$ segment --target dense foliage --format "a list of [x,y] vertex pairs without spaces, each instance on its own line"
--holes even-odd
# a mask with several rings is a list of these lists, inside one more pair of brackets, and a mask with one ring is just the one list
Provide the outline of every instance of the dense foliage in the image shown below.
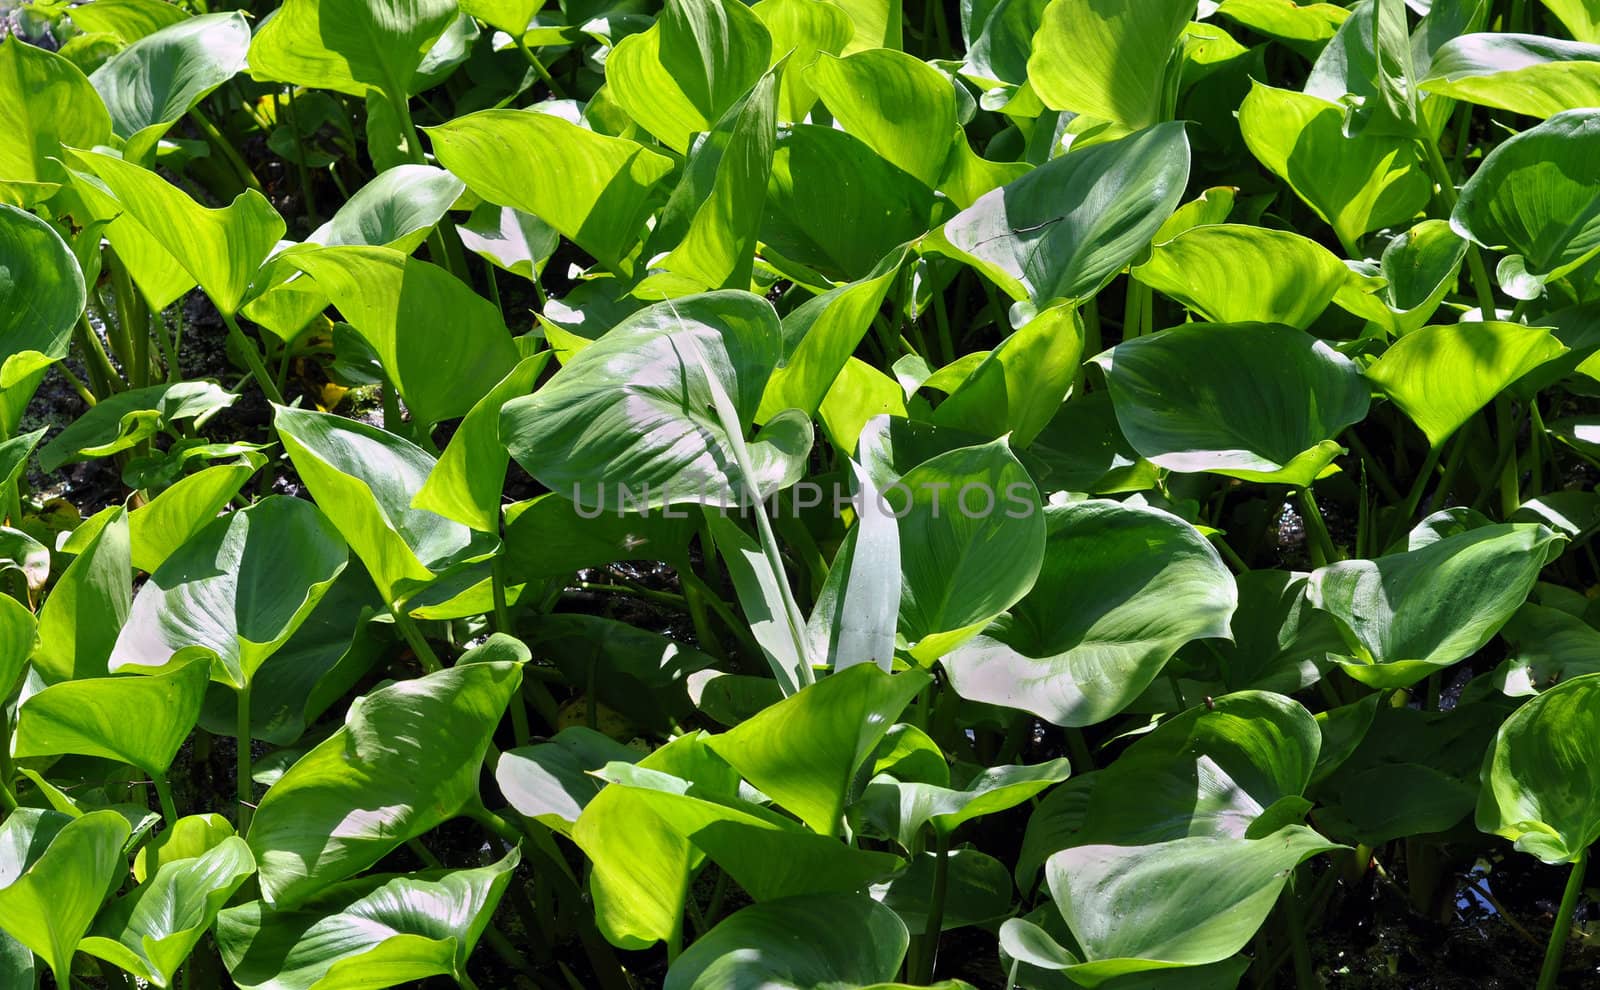
[[1381,883],[1424,919],[1450,914],[1463,870],[1563,868],[1550,914],[1504,920],[1539,948],[1517,986],[1557,986],[1600,822],[1600,495],[1600,9],[1593,0],[962,0],[563,0],[285,0],[277,9],[211,10],[204,0],[41,0],[11,11],[0,57],[0,671],[7,699],[0,764],[0,986],[372,988],[442,980],[470,988],[1023,987],[1031,990],[1315,986],[1351,964],[1311,945]]

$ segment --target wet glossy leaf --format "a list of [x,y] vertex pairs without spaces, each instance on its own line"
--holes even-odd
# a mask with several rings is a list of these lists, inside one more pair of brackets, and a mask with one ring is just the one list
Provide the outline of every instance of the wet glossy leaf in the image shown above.
[[492,109],[464,116],[426,131],[440,162],[483,199],[537,216],[609,268],[625,275],[633,270],[630,260],[651,207],[654,187],[673,170],[671,160],[629,139],[604,136],[543,113]]
[[1567,681],[1528,701],[1503,723],[1485,758],[1477,814],[1478,828],[1513,840],[1520,851],[1531,853],[1547,863],[1579,862],[1589,846],[1600,839],[1600,814],[1596,813],[1595,796],[1600,787],[1594,751],[1596,736],[1591,730],[1600,701],[1600,675],[1589,674]]
[[1483,526],[1431,542],[1418,548],[1370,560],[1341,561],[1313,572],[1307,591],[1310,603],[1334,616],[1346,630],[1348,655],[1344,668],[1353,677],[1372,686],[1404,687],[1469,656],[1484,645],[1523,603],[1544,565],[1558,554],[1565,538],[1539,524],[1503,524]]
[[243,14],[236,11],[187,18],[137,40],[100,66],[89,78],[110,112],[114,133],[126,142],[122,155],[131,162],[148,163],[157,143],[169,127],[211,92],[245,68],[251,32]]
[[995,281],[1014,298],[1031,300],[1039,309],[1055,299],[1078,300],[1094,293],[1137,256],[1180,202],[1189,174],[1189,145],[1183,123],[1165,123],[1118,141],[1074,151],[1050,161],[1008,185],[987,194],[946,224],[943,235],[960,257]]
[[1092,359],[1104,369],[1122,431],[1136,451],[1158,466],[1182,472],[1207,471],[1254,481],[1307,485],[1341,452],[1334,438],[1366,415],[1370,396],[1354,364],[1318,339],[1284,325],[1189,325],[1126,342]]
[[268,790],[252,820],[248,839],[257,859],[263,897],[276,908],[293,907],[332,884],[373,865],[398,845],[461,813],[477,800],[479,769],[496,725],[521,680],[520,664],[473,663],[383,687],[351,704],[343,727],[300,759]]
[[1048,530],[1044,562],[1030,592],[979,637],[942,660],[955,689],[965,698],[1022,709],[1061,725],[1093,725],[1119,712],[1149,685],[1180,646],[1194,639],[1229,637],[1228,623],[1238,600],[1232,577],[1213,548],[1192,526],[1161,510],[1095,500],[1044,509]]
[[244,990],[302,990],[337,986],[390,987],[436,975],[463,975],[473,949],[485,931],[519,861],[517,849],[494,864],[476,869],[424,873],[407,877],[377,877],[335,886],[302,910],[281,910],[257,900],[225,911],[218,917],[216,939],[231,976]]
[[336,527],[309,501],[273,495],[252,506],[215,519],[171,555],[140,590],[110,659],[112,670],[162,666],[194,649],[212,658],[213,676],[242,690],[250,685],[257,670],[293,635],[345,567],[348,553]]
[[1504,34],[1468,34],[1450,40],[1434,56],[1428,77],[1421,84],[1426,91],[1477,104],[1500,108],[1524,115],[1545,118],[1564,111],[1600,104],[1600,46],[1530,35]]
[[103,911],[80,947],[85,953],[106,960],[141,979],[162,987],[173,986],[181,967],[209,929],[225,903],[254,872],[255,864],[248,845],[241,838],[229,837],[196,858],[171,860],[129,894],[115,901]]

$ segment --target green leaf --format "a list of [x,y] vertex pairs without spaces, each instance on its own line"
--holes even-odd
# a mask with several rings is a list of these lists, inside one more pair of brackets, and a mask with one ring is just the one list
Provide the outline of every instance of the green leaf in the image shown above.
[[132,163],[149,163],[156,146],[169,127],[209,94],[245,68],[251,30],[242,13],[236,11],[186,18],[134,42],[96,69],[89,79],[110,112],[114,134],[126,141],[122,156]]
[[[517,363],[517,349],[495,306],[442,268],[385,247],[345,246],[289,256],[289,262],[316,280],[343,317],[375,351],[385,372],[396,385],[415,419],[424,427],[465,414],[480,396],[492,389]],[[450,333],[438,332],[447,325]]]
[[[897,248],[920,237],[936,224],[934,191],[871,150],[862,140],[837,128],[799,123],[779,133],[761,234],[764,258],[773,264],[800,265],[830,279],[859,282],[876,278]],[[815,284],[816,273],[803,280]],[[816,208],[825,201],[830,209]]]
[[[946,224],[942,233],[958,257],[977,268],[1016,300],[1031,300],[1039,310],[1058,299],[1078,301],[1094,294],[1145,248],[1162,224],[1179,204],[1189,177],[1189,146],[1184,123],[1164,123],[1123,139],[1070,152],[985,195]],[[1055,0],[1052,9],[1071,0]]]
[[130,558],[133,568],[153,574],[169,556],[217,516],[259,469],[257,461],[248,461],[209,467],[181,479],[153,499],[129,513]]
[[167,252],[226,315],[236,313],[258,269],[285,232],[285,222],[262,194],[251,189],[240,194],[229,206],[212,210],[199,205],[184,192],[152,172],[108,155],[79,151],[76,156],[99,176],[125,211]]
[[1459,234],[1486,248],[1511,252],[1501,263],[1501,287],[1520,300],[1540,296],[1544,284],[1559,278],[1600,253],[1600,110],[1574,110],[1557,115],[1507,140],[1490,152],[1462,189],[1450,223]]
[[835,3],[810,0],[762,0],[750,7],[769,31],[773,55],[780,57],[787,53],[791,69],[781,76],[776,117],[780,122],[791,123],[803,121],[817,100],[817,94],[802,70],[813,63],[820,54],[838,55],[856,34],[856,27],[843,7]]
[[1476,817],[1478,829],[1513,840],[1517,849],[1534,855],[1547,863],[1577,863],[1600,837],[1599,766],[1595,759],[1596,735],[1591,729],[1600,710],[1600,674],[1587,674],[1564,682],[1526,702],[1502,724],[1484,760]]
[[1566,538],[1539,524],[1500,524],[1481,526],[1373,560],[1347,560],[1314,571],[1306,590],[1310,604],[1335,616],[1346,632],[1348,657],[1341,659],[1347,673],[1373,687],[1407,687],[1437,670],[1461,661],[1481,648],[1525,601],[1544,565],[1558,554]]
[[1244,947],[1264,921],[1297,864],[1316,855],[1339,847],[1307,828],[1292,826],[1260,839],[1193,837],[1145,846],[1088,845],[1066,850],[1051,857],[1046,867],[1050,893],[1084,954],[1084,962],[1061,967],[1068,977],[1091,988],[1119,975],[1220,962]]
[[445,170],[426,165],[402,164],[383,171],[343,203],[331,218],[308,237],[306,243],[330,247],[359,245],[389,247],[407,254],[416,249],[464,191],[463,182]]
[[1600,43],[1600,11],[1596,11],[1586,0],[1542,0],[1543,4],[1577,40],[1590,43]]
[[1311,240],[1291,232],[1237,224],[1197,225],[1155,248],[1149,260],[1132,268],[1133,278],[1180,302],[1205,321],[1280,323],[1304,330],[1315,321],[1349,277],[1349,270],[1331,252]]
[[[858,986],[894,980],[910,940],[906,926],[892,910],[862,895],[812,895],[756,904],[736,912],[699,939],[670,966],[663,990],[712,990],[729,987],[785,986],[800,990],[826,990],[831,987]],[[810,933],[804,940],[793,937],[796,930]],[[826,917],[828,924],[816,923]]]
[[56,812],[27,808],[13,810],[0,827],[0,927],[47,962],[59,986],[67,985],[72,957],[107,895],[127,866],[121,851],[131,832],[127,821],[116,811],[94,811],[75,818]]
[[487,110],[461,117],[426,130],[438,160],[474,192],[488,201],[536,215],[613,271],[627,276],[632,270],[631,256],[654,204],[653,188],[674,169],[671,160],[631,140],[599,134],[550,115],[531,111]]
[[1222,696],[1177,715],[1136,741],[1108,767],[1098,772],[1072,845],[1103,843],[1138,845],[1195,836],[1254,837],[1259,821],[1301,796],[1310,783],[1322,743],[1318,722],[1298,702],[1279,694],[1248,691]]
[[1003,438],[981,446],[962,447],[936,455],[881,488],[883,503],[900,523],[902,584],[898,629],[909,644],[912,657],[929,664],[977,634],[987,623],[1022,598],[1032,586],[1043,557],[1046,526],[1036,487]]
[[1476,413],[1518,379],[1567,351],[1548,328],[1527,327],[1516,323],[1494,322],[1425,327],[1400,338],[1364,373],[1424,432],[1433,448],[1438,448]]
[[32,658],[34,666],[49,682],[104,676],[119,632],[129,613],[132,601],[129,532],[126,511],[118,506],[105,510],[107,520],[60,577],[39,611],[39,645]]
[[1303,201],[1332,226],[1341,243],[1351,250],[1368,231],[1402,223],[1421,212],[1430,198],[1432,186],[1415,154],[1413,141],[1367,131],[1354,135],[1344,134],[1342,107],[1320,97],[1254,83],[1238,109],[1239,126],[1247,147],[1266,169],[1283,179]]
[[1004,339],[936,409],[933,418],[934,425],[954,427],[985,436],[1009,435],[1011,444],[1025,449],[1056,414],[1078,374],[1083,356],[1084,330],[1075,308],[1060,304],[1038,313],[1018,330]]
[[39,469],[51,473],[65,465],[122,452],[182,419],[195,419],[200,424],[216,412],[233,404],[238,397],[210,381],[182,381],[116,393],[99,402],[55,436],[39,453]]
[[937,136],[957,131],[955,96],[948,77],[932,66],[902,52],[889,49],[871,49],[840,58],[824,54],[803,71],[806,80],[844,130],[855,135],[885,159],[931,188],[939,185],[951,147]]
[[1179,647],[1195,639],[1226,639],[1238,596],[1231,576],[1213,547],[1192,526],[1161,510],[1098,499],[1043,510],[1048,532],[1043,565],[1028,594],[978,638],[942,659],[955,690],[965,698],[1026,710],[1062,726],[1094,725],[1120,712],[1150,684]]
[[734,103],[690,153],[683,175],[662,212],[647,243],[651,275],[632,291],[642,298],[662,298],[710,289],[748,289],[774,152],[777,78],[775,69],[762,76],[748,94]]
[[36,634],[36,621],[34,615],[20,602],[9,596],[4,596],[0,601],[0,691],[8,691],[15,686],[23,672],[34,649]]
[[1168,74],[1182,32],[1196,12],[1192,0],[1120,0],[1111,4],[1098,0],[1052,0],[1045,9],[1028,63],[1028,82],[1045,106],[1112,122],[1129,131],[1150,127],[1161,121],[1169,87]]
[[415,508],[430,511],[481,532],[499,534],[502,496],[509,456],[499,434],[500,410],[507,401],[533,392],[534,385],[550,358],[547,350],[519,362],[499,382],[485,392],[469,410],[412,503]]
[[196,858],[169,861],[131,893],[112,903],[100,914],[93,929],[80,945],[83,952],[105,960],[142,979],[164,988],[173,985],[179,970],[209,929],[226,902],[256,870],[249,847],[241,838],[229,837]]
[[[55,360],[67,355],[72,329],[84,309],[86,298],[84,278],[72,250],[53,227],[28,212],[0,203],[0,365],[10,365],[13,358],[33,351]],[[7,418],[7,440],[21,409]],[[0,61],[15,44],[9,42],[0,47]],[[12,385],[0,393],[5,394],[20,386]]]
[[503,753],[495,768],[495,780],[508,802],[518,813],[563,833],[570,834],[585,806],[606,786],[606,782],[592,773],[614,762],[636,762],[640,753],[594,730],[580,726],[568,726],[545,743],[512,749]]
[[815,414],[871,326],[905,259],[905,251],[897,250],[885,256],[863,280],[838,286],[804,302],[782,318],[783,356],[768,382],[756,417],[765,422],[785,409],[793,408]]
[[[663,302],[634,314],[579,353],[536,393],[507,402],[501,411],[500,434],[515,459],[545,486],[591,510],[645,509],[686,502],[732,506],[753,487],[729,469],[737,462],[727,431],[714,409],[709,373],[731,400],[742,430],[751,422],[778,354],[779,330],[776,314],[765,300],[746,292],[725,290]],[[779,417],[749,445],[757,487],[764,495],[794,482],[812,441],[809,420]]]
[[743,528],[720,512],[707,512],[705,519],[714,549],[726,566],[752,637],[761,650],[783,695],[792,695],[811,680],[811,669],[823,658],[807,655],[812,643],[796,632],[803,620],[785,597],[784,587],[787,577],[773,568],[760,543]]
[[737,770],[748,781],[822,835],[838,835],[850,786],[858,767],[870,755],[905,705],[929,682],[926,674],[916,671],[891,676],[871,664],[860,664],[826,677],[706,743],[709,748]]
[[257,859],[263,898],[276,908],[292,908],[326,887],[373,865],[400,844],[467,810],[477,800],[480,766],[505,707],[521,683],[520,664],[491,662],[467,664],[380,688],[350,705],[343,727],[300,759],[268,790],[254,816],[248,838]]
[[714,666],[716,659],[670,637],[605,617],[577,614],[546,615],[528,638],[528,646],[559,669],[570,684],[589,684],[587,700],[603,705],[639,727],[665,734],[692,714],[686,681],[694,672]]
[[530,23],[544,5],[544,0],[468,0],[460,5],[463,12],[515,37],[519,37],[529,30]]
[[1069,761],[1060,758],[1032,766],[1001,766],[981,770],[959,787],[946,787],[928,783],[902,782],[887,774],[874,777],[851,813],[875,833],[895,839],[904,849],[915,849],[925,825],[946,837],[970,820],[1016,807],[1070,776]]
[[242,690],[250,685],[257,670],[295,633],[345,567],[348,553],[336,527],[309,501],[283,496],[270,496],[246,508],[215,519],[182,545],[152,575],[140,591],[110,659],[112,670],[162,666],[194,649],[212,658],[212,675]]
[[1306,486],[1342,451],[1333,438],[1366,416],[1370,395],[1354,364],[1320,340],[1288,326],[1264,324],[1193,324],[1130,340],[1092,359],[1105,373],[1121,430],[1136,451],[1161,468],[1184,472],[1210,472],[1252,481]]
[[303,910],[277,910],[258,900],[221,912],[216,931],[218,946],[232,978],[243,990],[300,990],[352,986],[375,988],[395,986],[437,975],[465,977],[468,958],[488,926],[521,856],[515,848],[495,864],[479,868],[396,877],[376,877],[338,885]]
[[191,16],[184,9],[161,0],[95,0],[94,4],[84,4],[71,11],[72,23],[85,32],[110,34],[125,44],[130,44],[169,25],[177,23]]
[[1501,630],[1501,635],[1512,648],[1508,657],[1491,676],[1492,684],[1507,697],[1528,697],[1580,675],[1600,671],[1600,631],[1581,618],[1558,609],[1529,603],[1523,606]]
[[58,683],[30,696],[19,708],[13,755],[20,757],[72,754],[107,758],[132,765],[153,776],[163,776],[196,723],[209,678],[209,664],[194,661],[169,672],[133,677],[97,677]]
[[60,163],[64,147],[86,148],[110,142],[112,120],[98,94],[83,73],[65,57],[26,42],[14,34],[0,41],[0,132],[9,135],[0,152],[0,186],[27,205],[49,198],[67,178]]
[[163,866],[183,860],[191,860],[203,855],[235,835],[232,824],[220,815],[209,813],[182,817],[155,836],[139,850],[134,859],[133,874],[135,880],[141,884],[156,874]]
[[411,508],[411,502],[436,464],[432,457],[413,444],[375,427],[336,416],[286,407],[275,407],[274,426],[296,470],[328,518],[364,564],[387,602],[398,602],[477,549],[469,528],[426,510]]
[[1447,41],[1434,55],[1428,76],[1420,85],[1427,92],[1542,119],[1569,110],[1600,105],[1600,46],[1531,35],[1485,33],[1464,35]]
[[853,461],[849,463],[855,483],[853,491],[856,520],[835,557],[807,623],[807,638],[813,659],[836,670],[861,663],[874,663],[888,672],[894,656],[899,606],[902,595],[899,526],[864,470]]
[[560,243],[560,235],[542,219],[510,207],[499,207],[491,203],[480,203],[466,222],[457,225],[457,232],[466,248],[505,271],[536,281]]
[[396,3],[381,3],[374,0],[288,0],[256,30],[248,54],[251,75],[256,79],[286,82],[363,97],[375,90],[393,103],[411,95],[413,79],[432,45],[457,17],[457,5],[451,0],[402,0]]
[[1285,2],[1278,0],[1222,0],[1216,11],[1257,33],[1290,43],[1300,51],[1314,51],[1317,45],[1331,39],[1350,13],[1347,8],[1331,3],[1319,2],[1315,3]]
[[726,0],[668,0],[661,15],[649,29],[620,40],[606,59],[606,87],[629,116],[668,147],[687,154],[692,134],[705,131],[754,85],[768,67],[772,39],[758,16],[743,3]]
[[1336,293],[1335,300],[1341,307],[1376,323],[1391,334],[1399,336],[1418,330],[1436,313],[1445,296],[1456,286],[1468,245],[1444,220],[1427,220],[1392,238],[1384,249],[1379,263],[1370,275],[1358,275]]

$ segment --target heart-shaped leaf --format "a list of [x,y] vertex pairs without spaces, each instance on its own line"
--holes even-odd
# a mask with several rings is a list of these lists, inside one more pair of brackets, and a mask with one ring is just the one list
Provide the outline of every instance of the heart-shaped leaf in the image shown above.
[[372,0],[289,0],[257,29],[247,54],[251,73],[256,79],[281,81],[363,97],[375,90],[390,101],[402,101],[412,93],[413,79],[432,45],[457,17],[457,5],[451,0],[405,0],[395,3]]
[[12,811],[0,826],[0,927],[47,962],[59,986],[68,985],[71,959],[119,874],[127,868],[121,851],[131,832],[126,818],[114,811],[94,811],[75,818],[55,811],[25,808]]
[[112,122],[104,104],[82,71],[69,60],[12,34],[0,42],[0,131],[10,136],[0,149],[0,184],[27,205],[49,198],[67,178],[60,162],[64,147],[86,148],[109,142]]
[[627,114],[664,144],[680,153],[688,152],[691,135],[708,130],[767,71],[772,40],[762,22],[744,3],[725,0],[668,0],[661,15],[649,29],[619,41],[606,60],[606,86]]
[[206,96],[245,68],[251,30],[242,13],[235,11],[187,18],[134,42],[96,69],[89,78],[110,112],[114,133],[125,141],[123,156],[130,162],[148,164],[156,145],[168,128]]
[[1494,322],[1425,327],[1398,339],[1365,373],[1422,430],[1435,450],[1497,395],[1526,374],[1565,352],[1566,348],[1545,328],[1527,327],[1516,323]]
[[215,938],[231,976],[243,990],[310,990],[314,987],[357,985],[374,988],[395,986],[437,975],[464,977],[468,958],[486,929],[521,855],[514,849],[498,862],[482,868],[358,880],[332,888],[303,910],[278,910],[259,900],[225,910],[218,918]]
[[1129,131],[1153,126],[1164,118],[1163,107],[1168,102],[1169,68],[1183,30],[1196,12],[1191,0],[1151,0],[1108,4],[1097,0],[1052,0],[1045,8],[1027,67],[1027,80],[1045,106],[1116,123]]
[[[1002,188],[989,192],[946,224],[942,233],[955,252],[1018,300],[1031,300],[1039,310],[1054,300],[1080,300],[1093,294],[1142,251],[1181,201],[1191,167],[1189,143],[1182,123],[1165,123],[1117,141],[1070,152],[1048,162]],[[1071,0],[1055,0],[1053,8]]]
[[256,870],[249,847],[241,838],[229,837],[197,857],[166,861],[154,875],[105,909],[80,947],[85,953],[106,960],[139,978],[161,987],[172,986],[185,962],[229,899]]
[[1349,271],[1332,253],[1311,240],[1291,232],[1238,224],[1215,224],[1194,227],[1155,247],[1149,260],[1132,268],[1133,278],[1178,301],[1207,321],[1279,323],[1305,329],[1319,316],[1349,277]]
[[1265,324],[1201,325],[1197,323],[1130,340],[1092,359],[1105,373],[1121,430],[1135,450],[1158,466],[1183,473],[1204,471],[1260,482],[1307,486],[1341,450],[1333,438],[1366,416],[1370,394],[1354,364],[1320,340],[1287,326]]
[[804,71],[807,84],[816,92],[838,123],[888,161],[932,188],[939,185],[951,148],[935,136],[956,131],[955,95],[948,78],[934,67],[908,54],[888,49],[874,49],[839,58],[823,55]]
[[1230,637],[1228,623],[1238,600],[1234,581],[1213,547],[1190,525],[1159,509],[1092,500],[1043,510],[1048,533],[1043,564],[1030,592],[982,635],[942,660],[956,691],[968,699],[1019,708],[1065,726],[1095,725],[1122,710],[1153,681],[1180,646],[1194,639]]
[[614,271],[625,275],[632,271],[631,257],[651,208],[653,188],[674,169],[671,160],[629,139],[605,136],[544,113],[491,109],[464,116],[426,130],[439,162],[485,200],[535,215]]
[[317,892],[372,865],[402,843],[461,813],[477,800],[480,765],[505,707],[521,683],[520,664],[488,662],[467,664],[378,689],[352,704],[340,729],[294,764],[267,792],[253,817],[248,838],[258,863],[262,895],[273,907],[292,908]]
[[309,501],[273,495],[252,506],[215,519],[169,557],[140,590],[111,657],[112,670],[163,666],[185,651],[199,649],[213,657],[213,676],[241,690],[249,687],[257,670],[295,633],[345,567],[348,553],[338,529]]
[[1494,33],[1465,35],[1451,39],[1434,54],[1428,77],[1420,85],[1428,92],[1543,119],[1561,112],[1600,104],[1600,46],[1531,35]]
[[1596,810],[1600,783],[1594,751],[1598,739],[1591,728],[1600,709],[1600,675],[1588,674],[1566,681],[1526,702],[1502,724],[1484,760],[1477,810],[1478,828],[1514,840],[1517,849],[1537,856],[1546,863],[1577,863],[1600,837],[1600,814]]
[[1314,571],[1306,590],[1310,603],[1334,616],[1346,630],[1348,653],[1344,669],[1354,678],[1376,687],[1404,687],[1471,655],[1484,645],[1523,603],[1546,563],[1558,554],[1566,538],[1539,524],[1500,524],[1482,526],[1374,560],[1346,560]]
[[58,683],[30,696],[19,708],[13,754],[18,757],[72,754],[107,758],[132,765],[155,777],[163,776],[196,723],[209,679],[209,664],[192,662],[170,672],[134,677],[97,677]]
[[1491,151],[1464,186],[1450,222],[1460,234],[1487,248],[1512,252],[1500,263],[1499,280],[1503,289],[1520,300],[1541,296],[1544,284],[1564,276],[1600,252],[1600,110],[1575,110],[1561,113],[1509,139]]

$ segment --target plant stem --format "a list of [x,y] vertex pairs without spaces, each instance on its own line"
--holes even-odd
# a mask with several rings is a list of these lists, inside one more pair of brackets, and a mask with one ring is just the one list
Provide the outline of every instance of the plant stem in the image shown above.
[[1536,990],[1555,990],[1560,975],[1562,956],[1582,889],[1586,871],[1588,852],[1586,847],[1573,862],[1548,945]]
[[565,99],[565,93],[563,89],[553,78],[542,62],[526,43],[523,37],[519,35],[514,38],[515,44],[534,71],[556,97]]
[[152,774],[152,780],[168,827],[175,825],[178,819],[178,815],[168,779],[165,774]]
[[403,604],[390,604],[390,610],[397,628],[414,653],[426,673],[434,673],[443,669],[440,660],[407,612]]
[[[1442,448],[1431,446],[1408,493],[1400,514],[1396,519],[1391,529],[1388,539],[1384,541],[1383,547],[1393,543],[1396,538],[1407,530],[1429,480],[1437,466]],[[1381,552],[1383,546],[1375,548]]]
[[105,351],[98,334],[92,328],[86,311],[79,319],[74,331],[92,387],[97,397],[102,399],[123,389],[123,383]]
[[266,367],[260,351],[256,344],[247,337],[239,327],[236,319],[231,313],[219,311],[228,329],[229,335],[242,355],[248,368],[258,385],[272,402],[279,405],[284,404],[284,398]]
[[258,193],[262,193],[262,186],[257,178],[229,140],[203,112],[198,104],[188,112],[191,119],[211,143],[229,163],[239,179],[244,185]]
[[935,870],[926,923],[920,941],[917,972],[910,974],[912,983],[922,985],[932,982],[936,964],[940,936],[942,929],[948,885],[950,836],[948,832],[935,829]]
[[237,691],[237,713],[236,732],[237,754],[237,778],[236,787],[239,804],[237,833],[242,836],[247,833],[251,821],[253,792],[251,776],[251,687],[248,685]]
[[1496,432],[1500,451],[1498,459],[1499,467],[1499,485],[1501,518],[1508,521],[1520,505],[1520,472],[1515,450],[1515,429],[1510,400],[1502,395],[1495,399]]
[[[1481,320],[1495,320],[1497,313],[1492,286],[1480,249],[1476,244],[1468,243],[1467,258],[1472,281],[1481,312]],[[1431,139],[1420,139],[1418,143],[1424,148],[1425,160],[1432,178],[1439,188],[1439,195],[1447,213],[1453,213],[1457,202],[1457,195],[1453,180],[1439,150],[1437,142]]]
[[1290,881],[1284,888],[1281,901],[1287,932],[1291,945],[1297,990],[1318,990],[1319,986],[1312,965],[1306,938],[1305,921],[1302,908],[1297,895],[1297,875],[1291,872]]
[[1321,558],[1320,567],[1343,558],[1332,540],[1310,487],[1299,489],[1297,499],[1311,539],[1312,559]]

